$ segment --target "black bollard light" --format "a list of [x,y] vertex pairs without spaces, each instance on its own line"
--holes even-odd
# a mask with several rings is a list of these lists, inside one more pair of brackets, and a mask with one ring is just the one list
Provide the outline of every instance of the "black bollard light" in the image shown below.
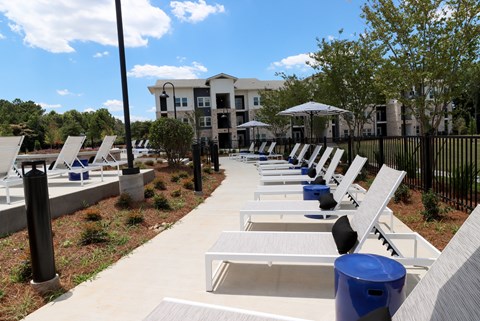
[[214,170],[215,172],[219,172],[219,151],[218,144],[214,143],[213,146],[213,156]]
[[194,183],[195,193],[198,194],[202,194],[202,187],[201,160],[201,156],[200,145],[197,143],[192,144],[193,160]]
[[[37,285],[36,287],[39,292],[47,292],[56,290],[59,286],[58,275],[56,274],[52,233],[50,208],[47,177],[46,161],[35,161],[31,162],[22,162],[22,170],[24,190],[27,221],[32,269],[33,276],[32,285]],[[31,170],[25,174],[25,166],[31,166]],[[36,167],[43,168],[43,172]]]

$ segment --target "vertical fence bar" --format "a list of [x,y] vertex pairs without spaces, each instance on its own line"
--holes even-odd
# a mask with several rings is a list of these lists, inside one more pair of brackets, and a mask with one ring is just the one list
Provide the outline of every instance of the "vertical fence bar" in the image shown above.
[[431,189],[432,185],[432,169],[431,148],[431,138],[430,134],[426,133],[424,139],[424,189],[425,191],[429,191]]
[[349,134],[348,139],[348,162],[349,166],[351,165],[353,156],[352,153],[352,138]]
[[380,136],[379,139],[379,155],[378,157],[379,167],[380,169],[383,165],[385,160],[384,149],[384,140],[382,136]]

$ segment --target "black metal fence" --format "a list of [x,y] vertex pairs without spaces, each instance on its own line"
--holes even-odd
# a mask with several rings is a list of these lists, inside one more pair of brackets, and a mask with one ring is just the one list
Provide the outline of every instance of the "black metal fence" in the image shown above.
[[[346,161],[350,162],[358,154],[368,158],[366,167],[369,172],[376,173],[383,164],[408,172],[403,182],[412,188],[426,191],[431,190],[439,196],[444,202],[463,210],[472,210],[477,204],[479,200],[479,188],[480,178],[479,174],[480,160],[479,150],[480,136],[427,136],[375,137],[349,138],[345,139],[333,139],[319,138],[311,140],[305,139],[298,141],[291,139],[277,139],[275,152],[288,155],[296,142],[316,144],[333,145],[346,149]],[[258,148],[260,141],[255,143]]]

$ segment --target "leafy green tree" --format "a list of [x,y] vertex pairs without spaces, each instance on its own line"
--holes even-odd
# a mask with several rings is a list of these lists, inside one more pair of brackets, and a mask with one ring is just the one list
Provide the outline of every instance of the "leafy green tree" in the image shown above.
[[106,108],[101,108],[93,112],[88,113],[87,119],[88,127],[87,134],[87,138],[90,142],[91,146],[94,147],[96,142],[100,143],[106,135],[111,135],[114,133],[115,123],[115,119]]
[[116,143],[119,144],[125,144],[125,124],[119,119],[115,118],[114,130],[114,134],[117,136]]
[[370,40],[366,35],[361,35],[358,40],[344,40],[340,39],[328,40],[318,40],[319,51],[312,55],[314,62],[312,66],[320,72],[314,76],[315,85],[315,97],[320,101],[349,111],[351,112],[341,115],[345,119],[351,136],[361,136],[364,127],[371,119],[377,104],[385,104],[385,97],[381,95],[381,91],[377,79],[378,72],[383,63],[382,49]]
[[85,134],[85,129],[81,125],[83,121],[80,113],[74,110],[70,110],[63,114],[63,124],[61,130],[62,140],[65,141],[68,136],[77,136]]
[[390,84],[388,98],[398,98],[408,110],[420,123],[422,134],[432,130],[436,130],[448,112],[447,108],[454,98],[459,96],[462,90],[459,85],[462,74],[472,63],[478,59],[480,43],[480,2],[476,0],[414,0],[406,1],[384,0],[367,0],[362,9],[362,17],[366,20],[371,36],[388,49],[387,54],[388,63],[384,69],[382,81]]
[[160,118],[153,122],[150,129],[150,142],[155,149],[163,150],[166,154],[169,166],[174,166],[180,164],[180,160],[185,157],[187,153],[190,149],[194,133],[192,127],[188,124],[183,123],[182,121],[170,118]]
[[260,91],[262,104],[262,108],[257,111],[257,116],[260,121],[267,123],[272,126],[268,128],[276,137],[286,134],[286,133],[292,121],[296,121],[294,118],[277,114],[280,112],[294,106],[310,101],[312,98],[312,82],[308,79],[303,79],[299,78],[295,75],[287,75],[283,73],[280,73],[285,82],[283,87],[277,90],[264,90]]
[[150,128],[152,124],[152,121],[136,121],[132,123],[131,124],[131,131],[132,139],[147,139],[149,138],[149,134]]

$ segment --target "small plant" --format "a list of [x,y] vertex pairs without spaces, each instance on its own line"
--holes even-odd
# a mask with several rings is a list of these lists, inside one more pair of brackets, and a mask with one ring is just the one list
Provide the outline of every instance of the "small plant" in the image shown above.
[[31,263],[29,259],[26,259],[21,261],[18,265],[14,266],[10,274],[11,281],[15,283],[23,283],[27,282],[32,279],[33,274],[32,273],[32,268]]
[[145,165],[149,166],[153,166],[154,165],[154,161],[152,160],[148,160],[144,162],[145,164]]
[[153,197],[155,194],[154,189],[151,187],[147,187],[149,186],[145,187],[144,192],[144,197],[147,199]]
[[421,212],[424,217],[426,221],[430,221],[439,219],[441,211],[438,197],[431,189],[427,192],[422,193],[422,202],[425,209]]
[[186,189],[190,190],[194,190],[194,184],[193,180],[187,180],[183,183],[183,187]]
[[204,173],[208,174],[212,174],[213,172],[212,168],[210,167],[204,167],[203,170]]
[[147,168],[145,164],[146,163],[144,163],[141,161],[136,161],[134,164],[134,166],[140,169],[145,169]]
[[189,176],[189,174],[185,171],[180,171],[179,173],[178,171],[178,176],[181,178],[188,178]]
[[159,210],[170,210],[171,208],[171,206],[167,198],[163,195],[155,195],[153,204],[154,208],[155,208]]
[[177,174],[175,174],[171,176],[171,182],[175,182],[175,183],[180,181],[180,176]]
[[107,242],[109,240],[109,236],[105,229],[99,224],[91,222],[85,225],[81,234],[80,241],[79,243],[82,245],[85,245],[101,243]]
[[132,207],[133,201],[132,197],[128,193],[124,192],[125,193],[121,193],[118,198],[116,204],[116,206],[122,209],[127,209]]
[[472,190],[472,186],[476,183],[476,178],[478,173],[476,173],[472,164],[465,164],[464,166],[460,166],[455,168],[452,173],[452,183],[455,189],[461,194],[467,193]]
[[412,155],[396,154],[395,156],[395,160],[397,165],[397,169],[406,171],[407,175],[407,177],[411,178],[415,178],[416,176],[416,165],[414,157]]
[[103,218],[102,217],[100,213],[100,210],[93,208],[88,208],[90,209],[86,209],[84,212],[83,218],[88,221],[99,221]]
[[411,192],[408,186],[404,184],[401,184],[395,192],[394,197],[394,202],[397,203],[402,202],[406,204],[406,203],[410,203],[411,199]]
[[141,223],[144,221],[144,217],[142,212],[140,211],[129,211],[126,218],[126,224],[129,226],[133,226]]
[[176,198],[181,196],[182,194],[182,193],[181,189],[176,189],[178,190],[174,190],[171,194],[171,196]]
[[154,180],[153,184],[155,188],[155,189],[160,190],[166,190],[167,188],[165,182],[161,179],[158,178]]

